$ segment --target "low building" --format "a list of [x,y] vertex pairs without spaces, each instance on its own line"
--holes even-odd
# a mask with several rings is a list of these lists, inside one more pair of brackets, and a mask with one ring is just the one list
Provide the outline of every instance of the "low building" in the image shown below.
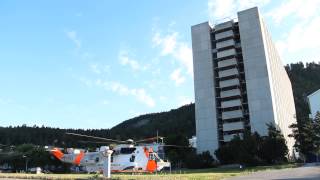
[[189,146],[194,147],[192,148],[197,148],[197,140],[196,136],[191,136],[193,137],[189,139]]
[[307,97],[308,99],[308,101],[310,109],[310,118],[314,119],[318,111],[319,113],[320,111],[320,89],[316,91],[311,94]]

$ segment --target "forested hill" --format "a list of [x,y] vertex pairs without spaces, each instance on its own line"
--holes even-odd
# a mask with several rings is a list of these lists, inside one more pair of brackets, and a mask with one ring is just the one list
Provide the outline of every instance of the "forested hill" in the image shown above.
[[81,140],[91,140],[80,138],[64,134],[67,132],[77,133],[110,138],[125,140],[130,138],[134,140],[157,136],[157,130],[159,135],[168,137],[169,139],[179,139],[179,137],[190,137],[195,134],[194,108],[194,104],[182,106],[182,107],[165,112],[142,115],[123,122],[116,126],[110,129],[94,129],[90,130],[76,129],[64,129],[45,127],[28,127],[24,125],[16,127],[0,127],[0,144],[11,145],[17,145],[25,143],[37,144],[38,145],[51,145],[71,147],[76,147],[99,146],[99,144],[81,143]]
[[[65,136],[65,132],[71,132],[118,139],[126,139],[130,138],[137,139],[145,138],[155,136],[158,130],[159,135],[167,137],[170,143],[178,143],[176,141],[182,137],[188,138],[195,134],[195,125],[194,104],[189,104],[176,109],[165,112],[142,115],[125,121],[110,129],[83,130],[51,128],[47,127],[28,127],[24,126],[16,127],[0,127],[0,144],[15,145],[25,143],[29,143],[41,145],[55,145],[71,147],[88,146],[88,144],[80,143],[76,137]],[[309,112],[307,103],[306,96],[318,89],[320,89],[320,64],[312,63],[308,63],[305,65],[302,62],[285,66],[292,83],[297,113],[298,120],[303,122],[306,118]]]

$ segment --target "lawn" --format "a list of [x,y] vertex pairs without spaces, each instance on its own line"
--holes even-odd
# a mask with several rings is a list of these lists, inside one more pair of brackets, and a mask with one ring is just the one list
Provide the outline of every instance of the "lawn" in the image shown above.
[[[286,165],[265,166],[249,167],[244,169],[226,168],[216,168],[206,169],[190,170],[172,171],[171,173],[167,172],[160,173],[154,174],[134,174],[136,175],[128,174],[112,174],[112,179],[120,179],[129,180],[136,179],[141,180],[146,179],[150,180],[155,179],[153,180],[160,179],[194,179],[192,180],[201,179],[208,179],[217,180],[234,176],[242,175],[247,174],[258,171],[274,169],[293,168],[298,166],[295,164],[284,164]],[[0,178],[4,178],[37,179],[57,179],[61,180],[66,179],[105,179],[101,175],[83,174],[43,174],[39,175],[33,174],[9,173],[0,173]]]

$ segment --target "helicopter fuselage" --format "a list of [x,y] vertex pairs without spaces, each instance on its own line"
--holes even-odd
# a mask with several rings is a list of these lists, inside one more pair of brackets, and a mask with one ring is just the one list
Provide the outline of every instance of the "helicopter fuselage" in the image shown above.
[[[153,172],[162,170],[165,167],[170,167],[170,162],[166,162],[161,159],[156,152],[154,152],[152,148],[147,146],[119,145],[114,148],[111,157],[111,172],[134,171],[140,171]],[[80,151],[76,153],[63,154],[60,150],[60,153],[56,148],[50,151],[52,154],[63,162],[81,166],[85,167],[87,172],[97,172],[103,170],[103,163],[105,159],[103,158],[104,154],[105,146],[102,146],[99,151],[95,152],[88,152]]]

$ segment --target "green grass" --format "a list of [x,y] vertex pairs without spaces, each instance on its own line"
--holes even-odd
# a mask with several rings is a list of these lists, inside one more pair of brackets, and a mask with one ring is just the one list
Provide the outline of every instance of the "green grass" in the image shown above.
[[[149,179],[147,180],[170,179],[187,179],[198,180],[207,179],[218,180],[229,177],[248,174],[253,172],[267,170],[276,169],[293,168],[298,166],[295,164],[283,164],[285,165],[265,166],[249,167],[244,169],[226,168],[217,168],[203,169],[191,170],[187,169],[179,171],[172,171],[171,174],[166,172],[154,174],[134,174],[136,175],[128,174],[112,174],[112,179],[127,180],[137,179],[140,180]],[[37,179],[52,179],[57,180],[57,179],[61,180],[72,179],[104,179],[102,175],[82,174],[43,174],[39,175],[33,174],[11,173],[0,173],[0,178],[4,178]]]

